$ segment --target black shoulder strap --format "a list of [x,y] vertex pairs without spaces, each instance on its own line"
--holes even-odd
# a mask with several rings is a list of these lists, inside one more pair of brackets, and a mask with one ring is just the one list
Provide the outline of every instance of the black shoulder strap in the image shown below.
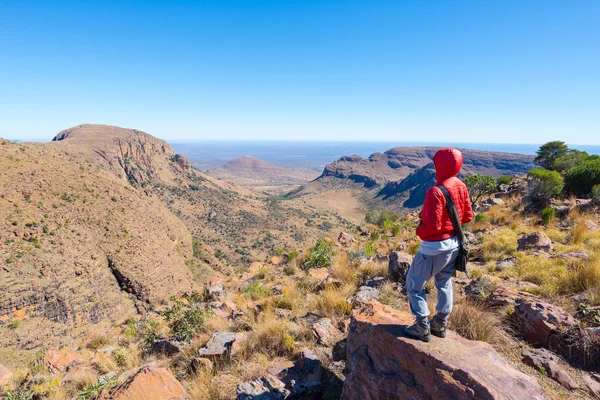
[[446,209],[451,220],[456,234],[461,243],[466,243],[466,238],[463,232],[459,214],[454,201],[451,196],[448,190],[444,186],[440,184],[434,185],[440,189],[444,196],[446,200]]

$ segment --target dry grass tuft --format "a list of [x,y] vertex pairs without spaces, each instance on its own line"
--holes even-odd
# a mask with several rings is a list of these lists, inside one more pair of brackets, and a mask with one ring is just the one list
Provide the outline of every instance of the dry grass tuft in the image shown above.
[[272,357],[285,356],[289,356],[295,352],[296,348],[296,342],[293,333],[292,327],[290,322],[277,319],[275,315],[268,310],[260,316],[252,325],[252,334],[246,343],[242,352],[248,355],[255,353],[263,353]]
[[353,305],[346,300],[356,291],[356,285],[349,284],[338,288],[329,287],[322,291],[320,295],[314,296],[311,298],[310,309],[320,315],[330,318],[335,321],[338,321],[350,315]]
[[497,314],[486,311],[479,305],[464,300],[455,304],[449,319],[449,328],[457,332],[457,334],[470,340],[484,341],[496,347],[506,347],[511,344],[510,337],[504,329],[501,319]]

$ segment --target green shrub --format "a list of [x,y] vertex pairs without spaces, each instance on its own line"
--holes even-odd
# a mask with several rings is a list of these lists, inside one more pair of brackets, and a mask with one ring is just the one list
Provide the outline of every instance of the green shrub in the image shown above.
[[542,209],[548,206],[552,198],[559,196],[565,184],[563,179],[558,172],[544,169],[533,169],[528,174],[529,179],[528,184],[527,200],[530,205],[537,209]]
[[591,192],[593,187],[600,184],[600,159],[596,158],[592,158],[570,169],[565,176],[565,189],[570,193],[577,195],[589,195]]
[[376,244],[372,241],[367,241],[365,247],[365,252],[368,257],[370,257],[376,255],[377,251]]
[[549,225],[551,221],[555,218],[555,211],[552,207],[548,207],[543,210],[541,215],[542,221],[544,225]]
[[197,292],[190,295],[184,294],[181,300],[174,297],[170,299],[173,303],[172,307],[162,313],[162,315],[167,323],[175,340],[186,342],[191,341],[197,332],[203,327],[209,312],[201,309],[195,304],[201,300],[201,297]]
[[496,179],[497,186],[498,185],[508,185],[512,183],[513,178],[510,176],[501,176]]
[[376,230],[372,232],[371,231],[370,238],[372,241],[376,241],[379,240],[380,236],[380,232]]
[[255,281],[255,282],[250,283],[247,287],[243,289],[242,293],[248,296],[253,300],[257,300],[268,297],[270,295],[271,291],[266,287],[259,282]]
[[477,213],[475,216],[475,222],[479,223],[480,222],[485,222],[488,218],[485,214],[481,213]]
[[365,218],[366,222],[377,225],[381,228],[387,227],[391,227],[390,221],[392,223],[399,219],[398,215],[388,210],[372,210],[367,213]]
[[399,225],[394,225],[391,230],[392,232],[392,236],[396,237],[401,233],[402,229],[403,228]]
[[474,174],[465,178],[464,181],[465,184],[468,188],[470,198],[472,203],[475,204],[484,196],[488,195],[492,193],[496,190],[497,186],[496,179],[490,176],[479,174]]
[[302,266],[303,270],[307,270],[311,268],[324,268],[322,267],[330,268],[332,264],[333,250],[331,244],[327,243],[325,240],[321,239],[309,250],[309,253]]

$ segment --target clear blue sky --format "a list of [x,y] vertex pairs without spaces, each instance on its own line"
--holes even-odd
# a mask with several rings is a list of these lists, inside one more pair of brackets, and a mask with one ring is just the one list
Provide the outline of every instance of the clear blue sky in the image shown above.
[[377,1],[284,1],[217,0],[209,1],[50,1],[0,0],[0,136],[24,140],[50,139],[57,131],[83,123],[102,123],[140,129],[168,140],[193,139],[286,139],[539,143],[558,138],[574,144],[600,144],[600,0]]

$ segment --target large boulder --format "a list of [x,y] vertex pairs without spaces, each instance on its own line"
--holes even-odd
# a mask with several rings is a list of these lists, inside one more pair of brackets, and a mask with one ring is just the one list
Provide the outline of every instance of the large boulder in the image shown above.
[[286,389],[285,384],[275,377],[269,374],[268,374],[254,381],[245,382],[238,385],[236,390],[237,398],[240,400],[282,400],[290,396],[290,391]]
[[331,347],[342,338],[343,334],[337,329],[329,318],[323,318],[312,324],[312,330],[319,343],[325,346]]
[[184,388],[168,369],[162,368],[158,368],[146,365],[137,372],[122,384],[109,390],[103,390],[96,400],[190,400]]
[[577,325],[575,319],[562,308],[549,303],[538,301],[523,302],[516,305],[513,316],[525,340],[537,346],[549,348],[556,348],[560,347],[560,332],[564,329],[573,327]]
[[413,324],[413,317],[408,312],[398,311],[374,301],[368,303],[361,309],[353,312],[347,347],[347,373],[342,396],[343,400],[413,399],[546,399],[545,394],[535,379],[513,368],[487,343],[467,340],[448,330],[446,339],[433,338],[429,344],[403,336],[402,326]]
[[404,284],[406,280],[406,275],[412,263],[413,257],[407,253],[394,251],[390,254],[389,258],[388,271],[390,278],[390,280]]
[[535,233],[525,234],[518,240],[518,251],[531,250],[535,250],[539,251],[548,252],[552,249],[552,241],[545,233],[541,232],[533,232]]

